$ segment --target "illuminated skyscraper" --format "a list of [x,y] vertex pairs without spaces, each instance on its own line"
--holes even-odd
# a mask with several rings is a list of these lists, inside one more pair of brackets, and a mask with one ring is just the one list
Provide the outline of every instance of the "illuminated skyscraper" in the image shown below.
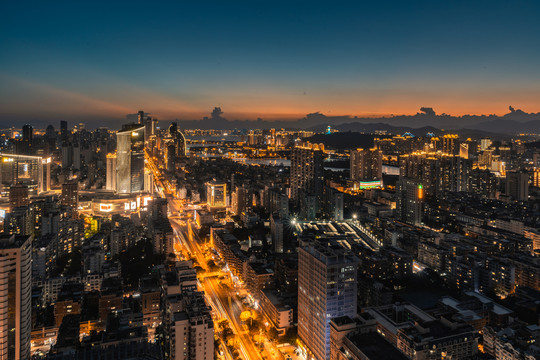
[[0,182],[2,187],[2,191],[7,191],[13,184],[22,184],[28,186],[30,194],[37,194],[43,191],[48,191],[50,188],[50,172],[51,158],[43,158],[39,156],[34,156],[10,154],[0,154]]
[[442,149],[443,153],[455,155],[459,155],[459,136],[455,134],[445,134],[442,138]]
[[346,316],[355,317],[357,312],[357,273],[358,259],[338,245],[316,242],[299,250],[298,275],[298,335],[312,354],[308,359],[330,359],[330,320],[335,317]]
[[468,192],[470,185],[470,175],[472,168],[472,160],[458,156],[440,153],[426,152],[415,152],[410,154],[400,156],[400,175],[407,178],[416,179],[424,186],[424,190],[427,196],[432,196],[441,195],[445,191]]
[[31,242],[33,237],[12,235],[0,237],[0,359],[13,360],[30,359],[31,317],[31,283],[32,267],[31,263],[32,247]]
[[170,126],[168,130],[169,135],[172,140],[176,150],[176,156],[178,157],[182,157],[186,156],[187,153],[186,142],[185,138],[183,134],[178,128],[177,122],[173,122]]
[[302,196],[309,195],[315,196],[318,201],[321,201],[324,182],[324,169],[323,165],[324,155],[322,148],[317,145],[310,144],[295,147],[291,152],[291,169],[290,175],[291,197],[296,205],[301,204]]
[[62,192],[61,201],[63,205],[69,206],[75,209],[76,210],[78,206],[78,182],[76,181],[73,181],[62,184]]
[[467,143],[461,143],[460,146],[459,156],[464,159],[468,159],[469,157],[469,144]]
[[117,158],[116,153],[110,153],[112,154],[107,154],[106,167],[106,189],[108,190],[112,190],[116,191],[117,189]]
[[140,191],[144,191],[144,135],[145,127],[138,124],[131,124],[122,126],[122,130],[117,133],[117,193],[131,193]]
[[397,211],[397,218],[407,223],[414,225],[420,225],[422,221],[424,194],[424,189],[423,185],[419,180],[405,177],[400,177],[396,187],[397,203],[396,209]]
[[491,146],[492,142],[490,138],[482,138],[480,142],[480,151],[484,151],[488,149]]
[[23,126],[22,131],[22,139],[20,143],[19,144],[20,148],[18,150],[19,153],[24,154],[32,154],[33,150],[33,126],[27,124]]
[[378,186],[382,185],[382,151],[375,148],[373,149],[359,149],[351,151],[350,164],[350,174],[351,180],[358,183],[364,187]]
[[170,143],[170,144],[166,146],[165,151],[166,169],[169,171],[173,171],[175,168],[176,151],[176,147],[174,144]]
[[206,188],[207,204],[211,207],[226,207],[226,183],[210,182],[206,182]]

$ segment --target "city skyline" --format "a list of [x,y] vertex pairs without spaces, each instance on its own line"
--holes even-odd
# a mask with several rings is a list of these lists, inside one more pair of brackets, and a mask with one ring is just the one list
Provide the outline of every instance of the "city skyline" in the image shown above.
[[540,359],[540,55],[538,45],[540,2],[528,0],[432,1],[233,1],[31,2],[2,2],[0,84],[0,360],[139,359],[194,360],[523,360]]
[[129,6],[61,3],[23,6],[13,3],[1,5],[5,13],[10,15],[2,25],[2,45],[7,55],[0,59],[0,124],[53,121],[63,119],[98,123],[120,121],[135,108],[153,109],[153,116],[165,120],[194,120],[206,115],[215,106],[222,106],[230,119],[255,120],[297,119],[309,113],[319,112],[332,116],[342,115],[376,117],[394,114],[413,114],[424,105],[452,115],[477,114],[504,114],[509,104],[529,112],[537,112],[540,72],[536,66],[539,50],[533,45],[540,26],[535,20],[540,6],[530,0],[509,4],[498,0],[489,4],[461,2],[446,4],[439,2],[328,5],[278,2],[271,5],[246,3],[164,4],[158,6],[136,3]]

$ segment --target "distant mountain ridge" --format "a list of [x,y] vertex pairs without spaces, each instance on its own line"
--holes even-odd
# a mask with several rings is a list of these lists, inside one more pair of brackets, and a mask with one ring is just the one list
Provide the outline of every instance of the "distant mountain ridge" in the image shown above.
[[398,133],[409,131],[423,133],[431,132],[435,133],[449,131],[465,134],[474,134],[483,136],[498,135],[513,135],[521,133],[540,133],[540,113],[527,113],[521,110],[516,110],[510,106],[510,112],[502,116],[492,115],[474,115],[454,116],[446,114],[437,115],[433,109],[424,107],[416,115],[400,115],[375,118],[371,117],[327,116],[318,112],[308,114],[303,118],[295,120],[268,121],[259,118],[255,121],[228,120],[222,116],[221,108],[215,108],[210,117],[206,117],[200,120],[179,121],[179,126],[186,129],[248,129],[274,128],[299,129],[307,129],[317,131],[322,131],[328,126],[343,131],[371,132],[377,130],[385,130]]

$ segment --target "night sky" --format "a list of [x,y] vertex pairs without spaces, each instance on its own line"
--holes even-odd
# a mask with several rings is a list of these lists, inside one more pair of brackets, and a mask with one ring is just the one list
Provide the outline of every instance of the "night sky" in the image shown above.
[[347,2],[237,1],[144,2],[2,1],[0,5],[0,127],[30,121],[55,121],[63,119],[90,122],[94,119],[120,118],[141,108],[163,119],[196,119],[208,114],[214,106],[221,106],[229,119],[256,119],[296,118],[317,110],[329,115],[378,115],[415,113],[422,105],[456,115],[468,113],[505,113],[509,105],[531,112],[540,110],[540,1],[492,1],[351,1]]

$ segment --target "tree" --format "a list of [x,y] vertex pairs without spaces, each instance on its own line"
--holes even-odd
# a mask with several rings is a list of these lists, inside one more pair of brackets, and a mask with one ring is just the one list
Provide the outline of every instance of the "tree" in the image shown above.
[[277,340],[279,335],[278,332],[274,326],[273,326],[269,329],[268,333],[268,337],[272,340]]

